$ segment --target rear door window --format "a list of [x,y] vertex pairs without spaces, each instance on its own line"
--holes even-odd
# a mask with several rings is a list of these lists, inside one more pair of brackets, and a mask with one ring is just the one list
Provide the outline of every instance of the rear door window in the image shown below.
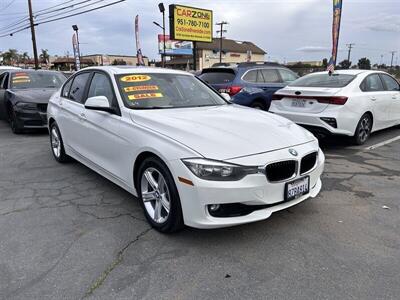
[[262,69],[261,72],[265,83],[277,83],[281,82],[281,80],[278,73],[276,69]]
[[384,87],[379,75],[377,74],[374,74],[367,76],[362,83],[360,87],[361,90],[365,92],[374,92],[383,91],[384,89]]
[[200,75],[199,78],[200,78],[204,81],[210,84],[222,84],[231,83],[235,78],[235,72],[232,70],[218,70],[213,71],[207,71]]

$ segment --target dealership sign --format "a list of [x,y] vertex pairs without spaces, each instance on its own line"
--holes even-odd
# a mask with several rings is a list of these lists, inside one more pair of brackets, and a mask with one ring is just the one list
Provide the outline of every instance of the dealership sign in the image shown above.
[[[189,41],[183,41],[171,40],[167,34],[165,37],[166,55],[172,55],[170,56],[179,55],[192,55],[193,53],[193,43]],[[163,50],[164,44],[164,37],[161,33],[160,35],[158,35],[159,54],[163,54],[164,48]]]
[[203,9],[173,4],[169,6],[170,20],[170,35],[172,40],[191,41],[208,42],[212,42],[213,24],[213,12],[210,10]]

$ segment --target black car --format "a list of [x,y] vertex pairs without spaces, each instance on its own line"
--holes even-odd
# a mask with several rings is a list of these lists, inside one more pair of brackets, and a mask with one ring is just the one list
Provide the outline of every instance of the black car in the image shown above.
[[14,133],[21,133],[24,129],[43,128],[47,127],[47,121],[46,114],[48,101],[53,93],[66,81],[66,77],[61,72],[38,70],[9,70],[0,74],[0,119],[8,120]]
[[265,62],[259,63],[219,64],[211,68],[203,69],[199,78],[206,82],[216,89],[220,92],[228,93],[232,97],[231,102],[238,104],[264,110],[268,110],[272,99],[272,95],[278,90],[284,87],[289,83],[297,79],[298,75],[287,68],[276,63]]

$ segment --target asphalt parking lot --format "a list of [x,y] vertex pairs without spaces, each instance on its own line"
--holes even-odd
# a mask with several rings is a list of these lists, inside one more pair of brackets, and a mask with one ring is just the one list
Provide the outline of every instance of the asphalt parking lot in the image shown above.
[[345,140],[330,139],[322,143],[327,159],[322,191],[319,197],[273,215],[269,220],[247,225],[217,230],[198,230],[188,228],[175,235],[163,235],[149,228],[136,199],[126,192],[79,163],[59,164],[52,157],[46,132],[14,136],[5,122],[0,122],[0,298],[5,299],[138,299],[253,299],[258,298],[283,299],[398,299],[400,292],[400,216],[399,212],[400,158],[400,140],[384,145],[378,144],[400,135],[399,127],[373,135],[368,144],[360,147],[348,146]]

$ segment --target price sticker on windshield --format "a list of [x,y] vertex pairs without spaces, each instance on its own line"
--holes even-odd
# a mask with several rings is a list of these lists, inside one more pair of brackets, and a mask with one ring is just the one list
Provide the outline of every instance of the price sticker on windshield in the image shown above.
[[131,100],[139,100],[153,98],[160,98],[164,97],[162,93],[141,93],[143,94],[138,94],[128,95],[128,99]]
[[140,86],[129,86],[124,88],[124,92],[128,92],[143,91],[150,91],[159,90],[159,87],[155,85],[144,85]]
[[120,80],[124,82],[141,82],[150,80],[151,78],[150,76],[146,75],[136,74],[132,74],[134,75],[130,75],[122,77]]

